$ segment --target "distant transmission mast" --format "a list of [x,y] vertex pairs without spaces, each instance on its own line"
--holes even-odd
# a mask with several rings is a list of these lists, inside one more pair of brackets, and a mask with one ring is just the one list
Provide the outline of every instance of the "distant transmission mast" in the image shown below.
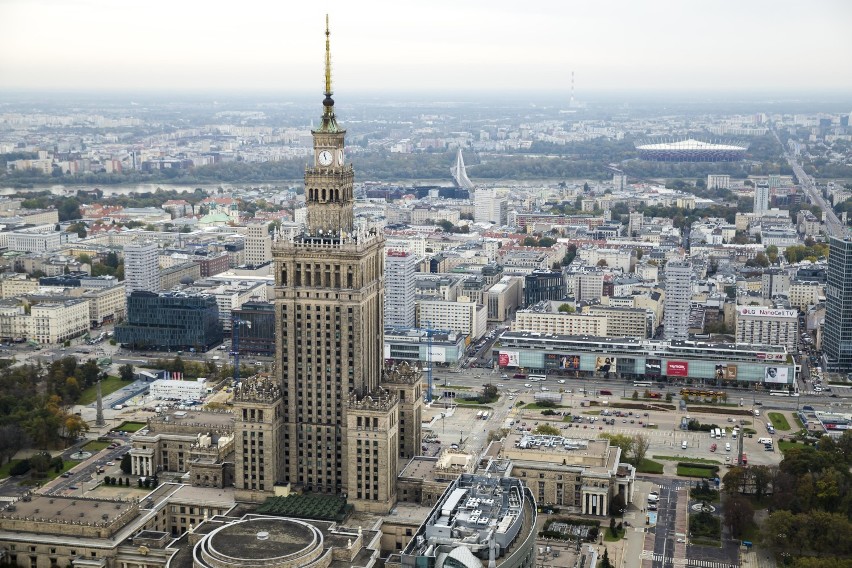
[[570,97],[569,104],[569,108],[573,108],[575,106],[574,89],[574,72],[572,69],[571,76]]

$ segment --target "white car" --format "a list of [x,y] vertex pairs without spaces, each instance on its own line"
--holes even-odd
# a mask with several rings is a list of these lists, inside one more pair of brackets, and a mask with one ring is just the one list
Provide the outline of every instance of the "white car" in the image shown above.
[[524,387],[528,388],[531,388],[532,385],[529,383],[525,383],[524,386]]
[[503,388],[504,386],[504,384],[502,383],[498,383],[495,385],[499,388]]
[[557,382],[560,384],[565,384],[566,382],[566,380],[565,379],[561,379]]

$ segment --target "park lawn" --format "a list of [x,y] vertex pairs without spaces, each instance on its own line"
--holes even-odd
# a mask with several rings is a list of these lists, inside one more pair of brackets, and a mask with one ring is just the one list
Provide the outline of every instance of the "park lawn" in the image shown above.
[[467,399],[455,399],[455,403],[460,406],[475,408],[486,410],[492,410],[492,407],[487,405],[482,404],[477,401],[473,400],[468,401]]
[[95,453],[104,449],[108,447],[112,442],[108,441],[93,440],[82,446],[81,450],[90,452]]
[[[689,458],[688,460],[689,462],[706,464],[715,465],[720,465],[723,463],[719,460],[708,459],[702,458]],[[682,457],[669,456],[661,455],[652,455],[653,459],[658,460],[681,462],[686,460]]]
[[691,467],[682,466],[678,465],[677,470],[677,475],[680,476],[690,477],[707,478],[711,478],[716,476],[711,469]]
[[805,427],[798,415],[799,414],[795,414],[793,415],[795,422],[800,429],[804,429]]
[[783,431],[787,431],[791,430],[791,426],[785,416],[779,412],[769,412],[767,415],[773,426],[776,430]]
[[126,421],[120,425],[112,430],[115,431],[121,431],[131,433],[137,432],[148,425],[144,422]]
[[[101,382],[102,397],[114,392],[125,386],[129,385],[129,382],[122,381],[119,377],[109,376]],[[77,404],[82,405],[90,404],[96,401],[97,395],[97,385],[92,385],[83,391],[78,399]]]
[[617,536],[611,536],[609,528],[603,529],[601,529],[604,535],[604,541],[609,542],[615,542],[620,540],[624,538],[626,533],[625,529],[620,530],[616,530]]
[[637,468],[638,473],[648,473],[663,474],[663,464],[646,458],[642,460],[642,461]]
[[10,472],[11,468],[22,460],[14,459],[9,462],[0,466],[0,479],[4,479],[10,477]]
[[792,442],[788,440],[777,440],[776,445],[782,453],[792,448],[804,448],[806,447],[803,443]]

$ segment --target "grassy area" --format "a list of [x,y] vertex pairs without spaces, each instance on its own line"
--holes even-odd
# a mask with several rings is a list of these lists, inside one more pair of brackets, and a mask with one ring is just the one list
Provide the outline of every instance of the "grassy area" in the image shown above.
[[1,466],[0,467],[0,479],[4,479],[10,477],[10,469],[22,460],[13,459],[9,462]]
[[626,532],[625,529],[620,530],[616,530],[616,536],[612,536],[608,527],[607,529],[603,530],[604,537],[604,541],[609,542],[615,542],[620,540],[624,538]]
[[81,450],[95,453],[104,449],[108,447],[112,442],[106,441],[92,440],[82,447]]
[[648,473],[663,474],[663,464],[646,458],[642,460],[642,461],[637,468],[638,473]]
[[[118,377],[110,376],[101,381],[101,391],[103,396],[110,394],[131,383],[123,381]],[[90,404],[96,401],[97,395],[97,385],[92,385],[83,391],[77,402],[77,404],[83,405]]]
[[455,385],[445,385],[441,386],[436,384],[434,388],[438,389],[438,388],[450,390],[470,390],[473,388],[469,386]]
[[776,442],[776,446],[782,453],[786,451],[791,448],[801,448],[806,447],[804,444],[790,441],[788,440],[780,440]]
[[147,423],[144,422],[126,421],[120,425],[112,430],[115,431],[121,431],[125,432],[132,433],[136,432],[146,427]]
[[805,426],[799,417],[798,414],[793,414],[793,419],[794,417],[795,422],[800,429],[804,429],[806,427]]
[[[691,462],[714,465],[721,465],[722,462],[718,460],[699,458],[689,458],[690,463]],[[685,460],[683,457],[668,456],[662,455],[652,455],[653,459],[658,460],[681,462]]]
[[751,428],[743,428],[743,430],[742,431],[744,435],[749,435],[749,434],[753,435],[757,433],[757,431]]
[[703,478],[710,478],[715,477],[713,470],[705,468],[689,467],[678,465],[677,468],[677,475],[679,476]]
[[767,415],[773,426],[776,430],[783,431],[787,431],[791,430],[790,424],[784,415],[779,412],[769,412]]

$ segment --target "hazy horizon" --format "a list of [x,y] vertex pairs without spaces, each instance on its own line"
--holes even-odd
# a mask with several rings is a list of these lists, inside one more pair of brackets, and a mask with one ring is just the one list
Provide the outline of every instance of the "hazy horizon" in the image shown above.
[[330,13],[335,92],[358,96],[396,92],[450,94],[465,97],[472,93],[548,93],[550,98],[568,99],[574,71],[576,100],[587,101],[599,93],[698,93],[709,96],[756,91],[777,98],[789,93],[852,94],[852,74],[843,72],[843,63],[852,52],[852,36],[845,27],[852,18],[852,4],[841,0],[821,0],[806,7],[790,0],[720,1],[707,5],[668,0],[645,2],[617,0],[600,4],[547,1],[526,6],[506,0],[455,2],[444,0],[406,6],[370,0],[358,4],[332,0],[310,5],[245,0],[238,5],[217,0],[203,3],[150,0],[142,7],[106,0],[0,0],[0,91],[82,91],[298,93],[302,97],[322,90],[325,13]]

